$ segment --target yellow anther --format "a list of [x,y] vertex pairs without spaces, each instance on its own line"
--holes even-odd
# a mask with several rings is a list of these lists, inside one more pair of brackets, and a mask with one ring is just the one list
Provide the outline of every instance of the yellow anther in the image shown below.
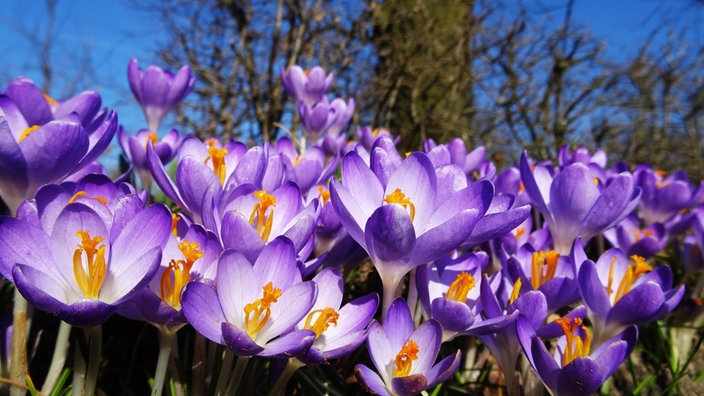
[[327,203],[330,199],[330,191],[324,187],[318,184],[317,188],[319,192],[319,196],[321,200],[323,205]]
[[37,130],[41,128],[40,127],[39,125],[34,125],[25,129],[21,134],[18,140],[18,143],[21,142],[28,136]]
[[[100,236],[91,237],[88,231],[77,231],[76,235],[81,240],[73,254],[73,269],[76,280],[81,290],[86,298],[94,299],[98,297],[99,293],[107,272],[107,265],[105,261],[105,244],[99,245],[104,238]],[[84,268],[83,258],[85,252],[86,260],[86,268]]]
[[400,352],[396,355],[395,360],[395,367],[393,373],[395,377],[405,377],[409,375],[412,369],[413,361],[418,359],[419,346],[413,341],[409,339],[402,347]]
[[273,286],[272,282],[268,282],[263,288],[263,297],[249,304],[245,305],[244,309],[245,317],[245,330],[252,338],[265,326],[269,319],[271,313],[270,308],[272,304],[277,302],[282,293],[280,289]]
[[171,217],[172,221],[171,226],[171,231],[174,236],[178,236],[177,223],[182,219],[175,213],[171,213]]
[[521,226],[517,228],[515,232],[514,237],[517,239],[521,237],[525,234],[525,227]]
[[461,302],[465,302],[467,299],[468,292],[474,288],[475,284],[475,279],[472,275],[467,272],[461,272],[456,276],[455,280],[451,283],[445,296],[447,298],[456,301]]
[[536,290],[548,281],[553,279],[556,272],[558,260],[560,255],[554,250],[544,251],[534,252],[532,256],[531,275],[531,284],[534,290]]
[[[337,321],[339,318],[339,313],[330,307],[325,307],[327,308],[312,311],[307,315],[305,324],[304,325],[304,329],[312,330],[316,335],[317,339],[331,325],[337,326]],[[314,317],[316,321],[312,321]]]
[[228,153],[228,149],[219,148],[215,146],[216,140],[212,139],[207,141],[208,146],[207,150],[209,155],[205,158],[204,162],[207,164],[210,160],[212,163],[213,171],[223,185],[225,183],[226,171],[226,166],[224,158]]
[[182,289],[189,282],[191,269],[195,261],[202,257],[204,253],[198,249],[200,243],[185,241],[180,242],[178,247],[186,260],[180,260],[172,259],[167,268],[162,275],[160,282],[160,289],[162,301],[177,310],[181,308],[181,301],[180,297]]
[[253,194],[259,201],[254,206],[248,222],[255,227],[257,232],[265,243],[267,242],[272,230],[274,215],[274,209],[276,205],[276,201],[275,197],[264,190],[256,190]]
[[409,211],[409,215],[412,222],[414,220],[415,212],[415,207],[410,198],[406,197],[404,193],[398,188],[391,193],[387,195],[382,201],[388,204],[398,204],[402,206]]
[[70,198],[69,203],[74,203],[78,198],[82,197],[91,198],[98,201],[99,202],[104,205],[108,204],[106,198],[100,196],[94,197],[87,197],[87,192],[82,190],[77,192]]
[[564,367],[577,358],[581,357],[588,356],[590,352],[590,333],[588,329],[583,326],[583,322],[581,318],[577,318],[571,319],[566,317],[562,317],[555,320],[560,326],[562,328],[566,338],[566,343],[562,358],[562,367]]
[[510,295],[509,304],[510,305],[514,303],[520,295],[520,290],[522,286],[522,282],[521,278],[518,278],[514,284]]
[[57,101],[52,98],[48,95],[47,94],[43,94],[44,99],[46,100],[49,105],[53,108],[57,107],[58,105]]
[[[644,258],[640,256],[634,255],[630,257],[634,264],[628,266],[620,282],[613,300],[613,304],[615,304],[626,294],[630,291],[635,281],[642,275],[652,270],[652,267],[646,263]],[[611,296],[614,270],[614,265],[616,262],[616,256],[612,260],[609,271],[607,287],[606,290],[609,297]]]

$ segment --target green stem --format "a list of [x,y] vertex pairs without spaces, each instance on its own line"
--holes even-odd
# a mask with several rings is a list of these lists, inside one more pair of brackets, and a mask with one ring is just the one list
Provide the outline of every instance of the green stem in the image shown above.
[[102,340],[102,329],[100,325],[98,325],[87,329],[89,341],[89,354],[84,395],[90,396],[95,394],[101,358]]
[[306,365],[295,358],[290,358],[287,363],[283,371],[268,396],[278,396],[283,394],[286,385],[297,370]]
[[[28,319],[28,303],[15,287],[14,292],[13,317],[13,328],[11,346],[10,371],[10,379],[16,383],[26,384],[25,369],[26,371],[27,332],[29,328]],[[26,389],[14,386],[10,390],[11,396],[24,396],[26,393]]]
[[66,361],[68,349],[68,341],[71,330],[71,325],[61,320],[59,327],[51,363],[45,380],[42,389],[42,394],[49,394],[56,384],[58,379],[62,372]]
[[232,376],[230,384],[228,386],[225,395],[234,395],[238,388],[244,373],[246,367],[251,357],[247,356],[239,356],[236,363],[235,370]]
[[160,347],[156,369],[154,379],[154,385],[152,391],[152,396],[161,396],[165,379],[174,338],[178,332],[161,329],[159,329],[159,343]]
[[223,350],[222,362],[217,380],[216,391],[216,395],[221,395],[225,394],[228,382],[231,379],[230,374],[232,369],[232,365],[234,358],[234,354],[228,349]]

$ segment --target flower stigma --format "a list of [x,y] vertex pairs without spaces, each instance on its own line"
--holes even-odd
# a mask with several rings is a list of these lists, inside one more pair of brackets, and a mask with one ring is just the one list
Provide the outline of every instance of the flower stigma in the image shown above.
[[466,302],[468,292],[474,288],[475,284],[475,279],[472,275],[467,272],[463,271],[456,276],[455,280],[451,283],[445,296],[447,298],[455,301],[462,302]]
[[413,341],[409,339],[402,347],[400,352],[396,355],[395,360],[395,367],[393,373],[395,377],[405,377],[409,375],[411,371],[412,367],[412,362],[418,359],[419,346]]
[[69,203],[74,203],[78,198],[82,197],[91,198],[105,205],[107,204],[107,200],[103,197],[102,196],[92,197],[87,197],[87,192],[82,190],[77,192],[70,198]]
[[213,171],[219,179],[222,185],[225,181],[226,171],[226,166],[224,158],[228,151],[227,149],[219,148],[215,146],[217,140],[211,139],[207,141],[208,146],[207,150],[209,155],[205,158],[204,163],[208,164],[207,163],[212,160]]
[[323,205],[327,203],[330,199],[330,191],[322,185],[318,185],[317,188],[319,192],[319,196],[321,201]]
[[382,201],[388,204],[398,204],[405,208],[409,213],[411,221],[413,221],[415,216],[415,207],[408,196],[407,198],[400,188],[396,188],[392,193],[387,195]]
[[274,208],[276,205],[276,199],[273,195],[269,194],[264,190],[256,190],[253,194],[259,201],[253,207],[249,220],[250,225],[255,226],[258,234],[264,242],[267,242],[271,233],[274,215]]
[[181,308],[181,301],[180,297],[183,287],[189,282],[191,269],[195,261],[203,257],[204,253],[199,249],[200,243],[185,241],[180,242],[178,247],[184,256],[184,260],[177,260],[173,259],[169,262],[168,266],[161,276],[160,285],[161,299],[168,305],[177,310]]
[[558,260],[560,256],[555,250],[545,251],[533,252],[531,268],[531,284],[534,290],[536,290],[541,286],[554,278],[556,272]]
[[[339,318],[339,313],[329,306],[325,308],[311,311],[306,317],[306,321],[304,325],[304,329],[311,330],[316,334],[316,339],[331,325],[337,326],[337,321]],[[312,320],[316,317],[315,321]]]
[[[642,275],[652,270],[652,267],[647,263],[643,257],[637,255],[633,255],[630,257],[633,262],[633,266],[629,264],[620,282],[615,294],[612,305],[617,303],[622,297],[630,291],[635,281]],[[607,295],[611,298],[613,282],[614,266],[617,257],[613,257],[609,270],[608,281],[606,289]]]
[[[82,231],[78,230],[76,234],[80,241],[73,255],[73,267],[74,275],[79,287],[86,298],[95,299],[97,298],[106,275],[107,267],[105,260],[105,245],[100,243],[105,239],[101,236],[91,237],[88,231]],[[84,268],[83,257],[85,252],[87,268]]]
[[273,303],[275,303],[282,293],[280,289],[274,287],[272,282],[268,282],[263,288],[263,297],[244,306],[245,318],[245,330],[250,337],[253,337],[265,326],[269,319],[271,312],[270,308]]
[[583,320],[580,318],[576,318],[572,319],[567,317],[562,317],[555,320],[555,321],[562,329],[566,338],[566,344],[562,356],[562,367],[564,367],[580,356],[581,357],[588,356],[590,352],[590,343],[591,338],[589,330],[583,326]]

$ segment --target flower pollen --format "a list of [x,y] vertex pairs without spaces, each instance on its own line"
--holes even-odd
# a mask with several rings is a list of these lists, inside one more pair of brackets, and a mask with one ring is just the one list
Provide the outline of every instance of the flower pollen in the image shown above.
[[396,355],[395,360],[395,365],[393,373],[395,377],[405,377],[409,375],[411,371],[412,367],[412,362],[418,359],[419,346],[413,341],[409,339],[402,347],[400,352]]
[[531,268],[531,284],[534,290],[536,290],[541,286],[554,278],[556,272],[558,260],[560,256],[556,251],[551,250],[549,251],[545,251],[533,252]]
[[319,196],[321,201],[323,205],[327,203],[330,199],[330,191],[326,188],[324,186],[318,185],[317,188],[319,192]]
[[404,207],[409,213],[411,221],[413,221],[415,216],[415,207],[408,196],[407,198],[400,188],[396,188],[392,193],[387,195],[382,201],[388,204],[398,204]]
[[589,330],[583,326],[583,320],[580,318],[576,318],[572,319],[567,317],[562,317],[555,320],[555,321],[562,329],[566,338],[566,344],[562,356],[562,367],[566,366],[578,357],[588,356],[590,352],[590,343],[591,338]]
[[522,282],[521,278],[518,278],[514,284],[509,300],[509,305],[513,304],[520,295],[520,290],[522,286]]
[[[76,235],[81,241],[74,252],[73,257],[73,267],[74,275],[79,287],[86,298],[93,299],[97,298],[106,275],[107,269],[107,265],[105,259],[105,244],[99,245],[104,239],[102,236],[91,237],[88,231],[77,231]],[[87,268],[84,268],[83,257],[85,252]]]
[[[70,198],[69,203],[74,203],[78,198],[83,197],[90,198],[92,198],[91,197],[87,197],[87,192],[82,190],[77,192]],[[93,198],[92,199],[96,200],[104,205],[108,204],[107,203],[107,199],[101,196],[96,196],[98,197],[92,197]]]
[[[316,339],[331,325],[337,326],[337,321],[339,318],[339,313],[330,307],[325,307],[327,308],[312,311],[307,315],[305,324],[304,325],[304,329],[312,330],[316,335]],[[314,322],[313,320],[316,316],[317,313],[317,317]]]
[[178,247],[185,259],[181,260],[172,259],[169,263],[167,268],[163,273],[160,282],[161,299],[168,305],[177,310],[181,308],[181,301],[180,297],[183,287],[189,282],[191,269],[195,261],[202,257],[204,253],[198,249],[200,245],[199,243],[187,241],[181,241]]
[[245,318],[245,330],[252,338],[265,326],[269,319],[271,312],[270,308],[273,303],[275,303],[282,293],[280,289],[274,287],[272,282],[268,282],[263,288],[263,297],[244,306]]
[[472,275],[467,272],[461,272],[456,276],[455,280],[451,283],[445,296],[447,298],[456,301],[461,302],[465,302],[467,299],[467,295],[470,290],[474,288],[475,284],[475,279]]
[[39,125],[34,125],[25,129],[21,134],[18,140],[18,143],[22,142],[25,138],[37,130],[41,128],[40,127]]
[[275,197],[264,190],[256,190],[253,194],[259,201],[254,206],[251,214],[249,220],[250,225],[255,226],[257,232],[264,242],[267,242],[271,233],[274,215],[274,209],[276,205],[276,201]]
[[[653,269],[645,260],[643,257],[637,255],[633,255],[630,257],[633,262],[633,266],[629,264],[620,282],[615,294],[612,304],[616,304],[622,297],[630,291],[635,281],[642,275],[649,272]],[[616,257],[614,257],[610,266],[607,287],[607,294],[610,298],[612,292],[614,267],[616,261]]]
[[219,148],[215,146],[216,140],[212,139],[207,142],[208,146],[207,150],[209,154],[204,161],[206,164],[212,160],[213,171],[218,177],[221,183],[223,185],[225,181],[226,171],[226,167],[224,158],[228,151],[227,149]]

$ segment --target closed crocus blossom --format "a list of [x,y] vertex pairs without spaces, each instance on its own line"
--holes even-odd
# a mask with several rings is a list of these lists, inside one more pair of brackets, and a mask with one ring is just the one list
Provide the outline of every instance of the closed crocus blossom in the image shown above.
[[152,177],[147,158],[147,145],[152,144],[159,159],[163,164],[167,164],[174,158],[177,153],[178,147],[181,141],[178,131],[174,129],[159,139],[158,134],[147,129],[140,130],[136,135],[127,135],[121,126],[117,133],[119,143],[125,155],[136,170],[145,189],[148,189],[151,184]]
[[301,282],[301,276],[297,266],[293,245],[284,237],[279,237],[264,249],[252,265],[241,253],[230,249],[223,252],[218,261],[215,286],[199,282],[189,282],[182,296],[182,309],[187,319],[199,333],[214,342],[229,347],[237,356],[272,356],[281,357],[295,355],[307,349],[315,340],[315,332],[309,329],[290,331],[310,310],[316,298],[317,288],[314,282]]
[[158,268],[162,250],[170,231],[171,219],[167,208],[162,205],[153,205],[139,212],[127,220],[117,235],[113,235],[99,214],[89,207],[80,203],[70,203],[59,213],[50,232],[14,218],[3,218],[0,222],[0,267],[3,276],[13,280],[20,293],[34,306],[54,314],[71,325],[90,327],[105,321],[114,311],[119,304],[128,299],[142,286],[149,282]]
[[140,69],[135,59],[131,59],[128,66],[128,80],[132,91],[143,110],[146,117],[149,131],[156,133],[163,118],[191,92],[196,80],[188,66],[183,66],[175,75],[156,66],[150,66],[145,70]]
[[[590,330],[585,327],[584,318],[585,310],[583,306],[575,309],[566,315],[553,321],[537,331],[523,318],[518,319],[518,334],[521,346],[533,368],[545,386],[556,396],[593,395],[599,388],[627,357],[635,345],[638,334],[636,326],[632,326],[598,346],[592,343]],[[558,338],[554,355],[548,351],[544,339]]]
[[311,106],[322,99],[331,86],[333,81],[333,77],[332,73],[326,75],[324,69],[318,66],[314,67],[310,70],[306,71],[296,64],[286,69],[282,68],[280,72],[282,82],[289,95],[293,98],[295,102],[301,102],[309,106]]
[[58,102],[46,96],[28,79],[20,78],[10,82],[0,98],[0,196],[10,209],[10,213],[14,215],[20,203],[26,199],[31,198],[39,187],[44,184],[59,182],[73,173],[92,163],[108,146],[117,129],[117,117],[114,112],[100,111],[100,96],[93,92],[84,92],[65,101]]
[[422,153],[412,153],[395,168],[396,163],[389,160],[389,166],[379,165],[376,175],[355,151],[345,155],[342,164],[342,183],[332,179],[330,187],[332,203],[348,233],[368,252],[382,280],[384,291],[384,312],[396,296],[396,290],[404,275],[416,266],[433,261],[457,247],[469,237],[476,222],[486,211],[493,196],[493,188],[489,182],[479,182],[465,188],[441,196],[437,193],[438,187],[435,171],[426,155]]
[[427,320],[415,329],[407,303],[400,298],[393,302],[385,318],[383,326],[377,322],[372,322],[367,340],[367,348],[377,372],[361,364],[355,365],[355,372],[358,379],[368,391],[380,395],[415,395],[440,383],[452,376],[459,366],[461,354],[459,350],[453,355],[448,356],[436,364],[434,364],[440,349],[442,334],[441,326],[434,320]]
[[672,273],[669,267],[664,265],[654,267],[647,263],[644,258],[636,255],[628,257],[618,249],[610,249],[600,256],[597,262],[587,260],[582,263],[578,273],[578,283],[583,302],[589,310],[589,317],[594,327],[594,337],[596,346],[633,324],[640,325],[656,320],[673,310],[681,300],[684,294],[684,285],[672,288]]
[[546,167],[537,164],[533,169],[529,164],[525,151],[522,156],[520,168],[522,183],[533,204],[545,218],[551,233],[556,251],[561,254],[569,254],[573,241],[579,236],[585,241],[598,233],[614,225],[634,210],[640,195],[640,189],[634,187],[632,176],[628,173],[620,173],[611,178],[603,185],[594,177],[585,164],[574,163],[565,167],[553,178]]

